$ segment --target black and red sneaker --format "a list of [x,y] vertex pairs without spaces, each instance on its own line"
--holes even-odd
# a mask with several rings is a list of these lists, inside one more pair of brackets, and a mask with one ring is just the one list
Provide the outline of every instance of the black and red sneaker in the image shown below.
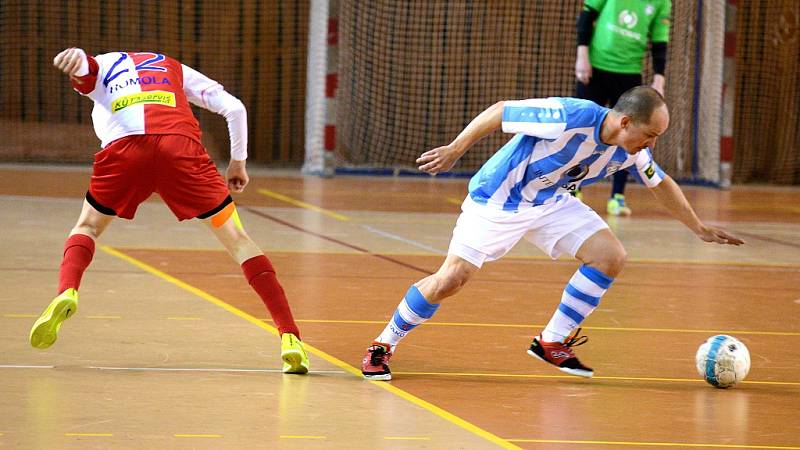
[[532,343],[527,353],[541,360],[554,365],[564,372],[572,375],[589,378],[593,376],[593,370],[583,365],[576,356],[572,348],[583,344],[589,339],[585,336],[577,337],[581,329],[579,327],[572,335],[566,338],[564,342],[545,342],[541,340],[541,335],[534,338]]
[[390,369],[388,363],[392,355],[390,344],[374,342],[367,350],[362,362],[362,373],[366,379],[388,381],[392,378]]

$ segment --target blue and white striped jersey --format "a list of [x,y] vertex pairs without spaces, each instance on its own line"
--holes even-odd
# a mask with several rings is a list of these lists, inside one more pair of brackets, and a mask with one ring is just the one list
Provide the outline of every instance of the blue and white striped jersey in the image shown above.
[[618,146],[610,146],[600,143],[600,128],[609,110],[587,100],[564,97],[545,98],[505,102],[502,120],[502,131],[517,134],[492,156],[470,180],[469,195],[476,202],[511,211],[553,202],[578,187],[588,185],[627,167],[634,166],[635,170],[630,171],[639,181],[650,187],[658,185],[666,175],[653,159],[650,149],[646,148],[631,156]]

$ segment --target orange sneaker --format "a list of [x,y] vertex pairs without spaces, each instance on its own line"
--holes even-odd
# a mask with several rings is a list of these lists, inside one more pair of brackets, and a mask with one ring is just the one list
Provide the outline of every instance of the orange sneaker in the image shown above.
[[367,350],[362,362],[362,373],[366,379],[388,381],[392,378],[390,369],[388,363],[392,355],[390,344],[374,342]]
[[589,378],[593,376],[593,370],[583,365],[576,356],[572,348],[583,344],[589,339],[585,336],[577,336],[581,330],[579,327],[572,335],[566,338],[564,342],[545,342],[541,340],[541,335],[534,338],[532,343],[527,353],[532,356],[543,361],[554,365],[564,372],[572,375]]

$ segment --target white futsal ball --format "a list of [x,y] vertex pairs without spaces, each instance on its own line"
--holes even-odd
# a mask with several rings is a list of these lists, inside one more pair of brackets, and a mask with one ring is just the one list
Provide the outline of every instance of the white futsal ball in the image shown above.
[[725,335],[717,335],[709,338],[698,349],[696,355],[696,366],[699,374],[710,384],[719,388],[728,388],[743,380],[750,370],[750,357],[748,349],[742,342],[731,336]]

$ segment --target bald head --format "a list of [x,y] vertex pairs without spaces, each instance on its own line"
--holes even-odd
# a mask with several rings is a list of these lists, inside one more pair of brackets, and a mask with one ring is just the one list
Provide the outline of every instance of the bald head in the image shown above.
[[669,125],[669,112],[662,96],[653,88],[646,86],[638,86],[623,93],[606,120],[601,131],[601,140],[610,145],[618,145],[631,155],[645,148],[653,148],[659,136],[665,132]]
[[622,94],[612,110],[629,117],[634,124],[649,124],[655,110],[666,106],[664,99],[658,91],[648,86],[638,86],[628,90]]

